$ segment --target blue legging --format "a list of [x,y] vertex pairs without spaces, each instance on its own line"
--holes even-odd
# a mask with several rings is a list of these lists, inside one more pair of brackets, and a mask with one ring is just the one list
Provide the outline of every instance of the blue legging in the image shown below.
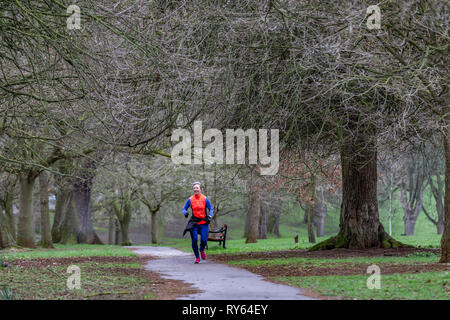
[[199,258],[198,239],[198,234],[200,233],[201,238],[200,245],[200,251],[204,251],[204,250],[206,246],[208,237],[209,227],[207,224],[196,224],[191,230],[192,248],[196,257]]

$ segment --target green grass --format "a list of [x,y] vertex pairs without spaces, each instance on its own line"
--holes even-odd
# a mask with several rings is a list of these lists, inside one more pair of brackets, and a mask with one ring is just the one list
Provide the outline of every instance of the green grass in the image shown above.
[[[127,294],[133,294],[143,286],[148,284],[148,278],[141,276],[132,276],[102,271],[104,264],[94,264],[87,262],[85,263],[77,263],[81,270],[81,289],[68,290],[67,285],[67,280],[70,275],[67,272],[67,266],[58,266],[46,268],[23,268],[5,271],[0,271],[1,277],[0,281],[3,285],[7,284],[11,290],[15,293],[15,299],[51,300],[68,299],[86,299],[100,294],[109,293],[118,295]],[[124,263],[123,268],[129,267]],[[116,263],[116,267],[120,266]]]
[[21,259],[48,258],[80,257],[101,256],[117,256],[132,257],[137,255],[125,247],[108,245],[88,245],[84,244],[68,245],[60,245],[56,244],[54,249],[22,249],[18,250],[16,249],[4,250],[4,256],[6,260]]
[[[206,251],[213,254],[232,253],[259,252],[264,251],[275,251],[297,249],[309,249],[313,244],[309,243],[305,234],[303,237],[299,237],[299,243],[295,245],[293,236],[292,238],[283,237],[279,238],[271,236],[267,239],[258,239],[257,243],[246,244],[243,238],[226,241],[226,250],[219,246],[218,242],[209,241],[208,243],[209,249]],[[422,235],[417,235],[404,237],[392,235],[397,239],[402,242],[416,246],[419,245],[424,248],[436,248],[440,247],[440,242],[441,236],[436,234]],[[191,241],[189,235],[186,235],[183,239],[175,238],[165,238],[161,244],[157,246],[170,246],[186,252],[191,252]],[[316,243],[327,239],[327,237],[316,238]]]
[[292,258],[259,259],[252,259],[233,261],[227,263],[235,265],[260,266],[270,266],[294,264],[309,264],[317,266],[322,265],[325,267],[332,265],[349,263],[354,264],[364,264],[368,263],[375,264],[387,263],[392,264],[410,264],[431,263],[435,263],[439,262],[440,257],[436,255],[432,254],[433,255],[423,256],[411,255],[407,257],[357,257],[345,258],[329,259],[307,258],[296,257]]
[[408,244],[412,245],[416,247],[429,248],[437,248],[441,246],[440,242],[442,238],[442,235],[439,235],[435,233],[431,233],[425,234],[419,232],[412,236],[402,236],[399,234],[393,234],[392,236],[397,240],[406,244]]
[[343,276],[322,276],[300,277],[274,277],[275,280],[281,281],[293,286],[310,289],[325,296],[330,296],[343,297],[347,299],[351,299],[368,300],[372,299],[379,300],[403,299],[420,300],[449,300],[450,285],[448,272],[428,272],[426,273],[381,275],[381,289],[368,289],[367,282],[369,275]]
[[[226,240],[226,250],[221,245],[219,248],[219,243],[210,241],[208,243],[208,248],[207,252],[214,254],[229,253],[259,252],[262,251],[275,251],[297,249],[306,249],[312,246],[312,244],[308,243],[306,239],[300,239],[298,245],[296,246],[293,238],[280,238],[272,237],[268,239],[258,239],[257,243],[250,243],[246,244],[244,239]],[[191,240],[189,236],[182,239],[168,238],[163,240],[163,242],[157,246],[170,246],[186,252],[192,252],[191,244]],[[318,241],[326,240],[327,236],[322,238],[318,238]]]
[[[156,299],[156,294],[152,288],[152,283],[144,272],[140,271],[144,267],[137,261],[111,263],[113,262],[81,261],[75,264],[81,269],[81,290],[68,290],[67,285],[67,280],[70,275],[67,271],[68,263],[59,260],[58,264],[50,264],[50,267],[41,267],[30,265],[21,265],[21,259],[32,259],[41,258],[46,259],[72,257],[136,257],[138,256],[126,248],[118,246],[88,245],[56,245],[56,249],[49,249],[20,250],[14,249],[7,251],[4,255],[7,261],[16,262],[12,266],[0,269],[0,288],[8,287],[14,294],[14,299],[48,299],[52,300],[59,299],[94,299],[101,297],[125,299],[129,298],[138,299]],[[0,293],[0,299],[5,297]]]

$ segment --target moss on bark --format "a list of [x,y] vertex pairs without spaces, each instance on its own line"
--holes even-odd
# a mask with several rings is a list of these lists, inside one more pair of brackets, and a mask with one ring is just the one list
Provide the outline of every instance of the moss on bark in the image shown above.
[[[343,234],[339,233],[339,234],[335,236],[325,240],[315,245],[309,249],[309,251],[324,250],[328,250],[342,248],[346,248],[351,249],[350,243],[350,239]],[[380,238],[379,245],[372,247],[385,248],[412,248],[415,246],[408,245],[396,240],[389,236],[386,232],[382,231],[380,234]],[[358,248],[361,249],[366,249],[364,248]]]

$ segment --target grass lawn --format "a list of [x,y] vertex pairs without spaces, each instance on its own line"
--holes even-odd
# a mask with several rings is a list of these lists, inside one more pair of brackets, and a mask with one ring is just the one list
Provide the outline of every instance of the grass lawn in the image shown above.
[[[94,245],[56,245],[56,249],[12,249],[2,252],[2,260],[9,265],[5,268],[0,268],[0,299],[50,300],[69,299],[136,299],[141,300],[164,299],[172,299],[180,292],[185,293],[189,291],[186,285],[180,282],[161,279],[158,274],[143,270],[143,263],[149,260],[149,257],[139,257],[127,248],[116,246]],[[69,277],[73,275],[67,272],[68,267],[72,265],[78,266],[80,270],[81,289],[69,289],[67,285]]]
[[341,297],[345,299],[368,300],[372,299],[377,300],[395,299],[404,300],[450,300],[450,273],[448,272],[429,272],[410,274],[403,274],[381,275],[380,289],[368,289],[367,285],[368,275],[330,276],[290,277],[275,277],[274,279],[284,282],[290,285],[306,288],[325,296],[330,296]]
[[103,256],[132,257],[137,256],[135,254],[125,247],[109,245],[91,245],[83,244],[65,245],[55,244],[55,249],[12,249],[8,250],[5,256],[8,259],[24,259],[47,258],[58,258],[81,257]]
[[[208,252],[212,254],[256,252],[265,251],[274,251],[296,249],[307,249],[313,245],[306,242],[308,241],[303,241],[299,240],[299,244],[295,245],[293,238],[279,238],[274,237],[266,239],[258,239],[257,243],[250,243],[246,244],[244,239],[226,240],[226,250],[221,246],[219,247],[219,242],[208,242]],[[188,235],[183,239],[177,239],[171,238],[165,239],[159,246],[170,246],[186,252],[192,252],[190,236]],[[319,242],[326,239],[329,237],[318,238]]]
[[[421,234],[416,236],[402,237],[398,236],[397,239],[405,243],[415,245],[418,249],[389,249],[353,250],[343,249],[318,252],[306,252],[310,245],[305,242],[295,246],[292,239],[282,238],[276,238],[261,240],[254,244],[245,244],[244,239],[232,240],[227,242],[227,249],[218,248],[214,243],[210,248],[211,257],[221,262],[225,262],[233,266],[241,267],[270,279],[309,290],[320,295],[340,299],[415,299],[419,300],[436,299],[450,300],[450,265],[438,263],[440,257],[439,248],[441,236],[435,234],[425,235]],[[380,267],[381,275],[381,288],[372,290],[367,288],[367,281],[371,275],[366,272],[369,265],[376,265]],[[190,249],[185,242],[184,249]]]
[[259,266],[295,265],[310,264],[319,267],[328,268],[337,265],[343,264],[347,265],[356,264],[383,264],[387,263],[391,265],[437,263],[441,257],[435,254],[421,255],[410,254],[410,255],[403,257],[356,257],[332,259],[321,259],[297,257],[268,259],[254,259],[231,261],[228,263],[236,265]]

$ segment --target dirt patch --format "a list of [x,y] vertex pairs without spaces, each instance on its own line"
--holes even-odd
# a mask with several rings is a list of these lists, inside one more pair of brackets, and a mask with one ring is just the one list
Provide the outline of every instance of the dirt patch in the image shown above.
[[14,267],[29,268],[43,268],[61,266],[67,266],[80,263],[90,263],[94,264],[113,263],[140,263],[145,260],[146,261],[153,259],[153,257],[145,257],[141,260],[139,259],[142,257],[123,257],[94,256],[90,257],[74,257],[52,258],[19,259],[12,260],[7,262],[7,264]]
[[[370,263],[359,264],[355,263],[342,263],[342,264],[328,268],[318,267],[313,265],[303,264],[301,266],[293,264],[270,266],[237,266],[258,274],[259,274],[265,277],[284,276],[329,276],[333,275],[337,276],[356,275],[366,275],[368,266],[370,266]],[[379,266],[383,275],[399,273],[414,273],[438,271],[450,271],[450,267],[448,265],[437,263],[431,263],[416,265],[379,263],[377,265]]]
[[407,256],[410,254],[419,253],[433,253],[439,255],[442,249],[437,248],[401,248],[389,249],[375,248],[370,248],[362,250],[354,249],[345,249],[323,250],[316,251],[300,250],[292,249],[294,250],[261,252],[253,252],[234,254],[211,254],[207,256],[211,259],[220,262],[225,262],[238,260],[255,259],[263,259],[286,258],[296,257],[334,259],[356,257],[365,257],[388,256],[398,257]]
[[[275,283],[286,284],[272,278],[278,276],[297,276],[301,277],[314,276],[326,276],[367,275],[367,267],[372,263],[367,263],[339,262],[339,259],[355,257],[406,257],[411,254],[431,254],[440,255],[441,250],[432,248],[406,248],[390,249],[372,248],[367,250],[345,249],[323,250],[310,252],[307,250],[295,250],[264,252],[255,252],[235,254],[223,254],[217,255],[211,254],[207,257],[219,262],[225,262],[252,259],[264,259],[287,258],[297,257],[304,258],[327,259],[336,259],[336,264],[324,264],[310,263],[277,265],[269,266],[258,266],[232,265],[233,267],[242,268],[262,276],[267,280]],[[390,274],[413,273],[417,273],[435,271],[450,271],[450,267],[446,264],[436,263],[410,264],[377,263],[384,275]],[[340,300],[345,298],[336,296],[330,297],[321,295],[308,289],[304,289],[304,295],[323,300]]]
[[[144,285],[131,292],[127,290],[121,292],[116,290],[111,290],[91,295],[85,296],[86,299],[101,300],[114,300],[119,299],[123,300],[130,299],[144,299],[173,300],[180,296],[199,292],[186,283],[178,280],[164,279],[157,273],[144,270],[143,266],[150,260],[155,258],[152,256],[142,255],[144,256],[132,257],[75,257],[53,258],[23,259],[12,260],[7,262],[12,271],[15,268],[25,269],[34,268],[51,268],[61,266],[65,266],[88,263],[89,266],[83,268],[83,272],[87,272],[92,271],[121,276],[143,278],[149,280]],[[120,264],[129,263],[137,263],[141,264],[142,268],[125,267],[102,267],[103,264],[108,264],[110,263]]]
[[158,300],[173,300],[180,296],[185,295],[197,293],[202,292],[192,288],[192,286],[180,280],[164,279],[157,273],[148,271],[145,271],[150,280],[155,284],[156,298]]

